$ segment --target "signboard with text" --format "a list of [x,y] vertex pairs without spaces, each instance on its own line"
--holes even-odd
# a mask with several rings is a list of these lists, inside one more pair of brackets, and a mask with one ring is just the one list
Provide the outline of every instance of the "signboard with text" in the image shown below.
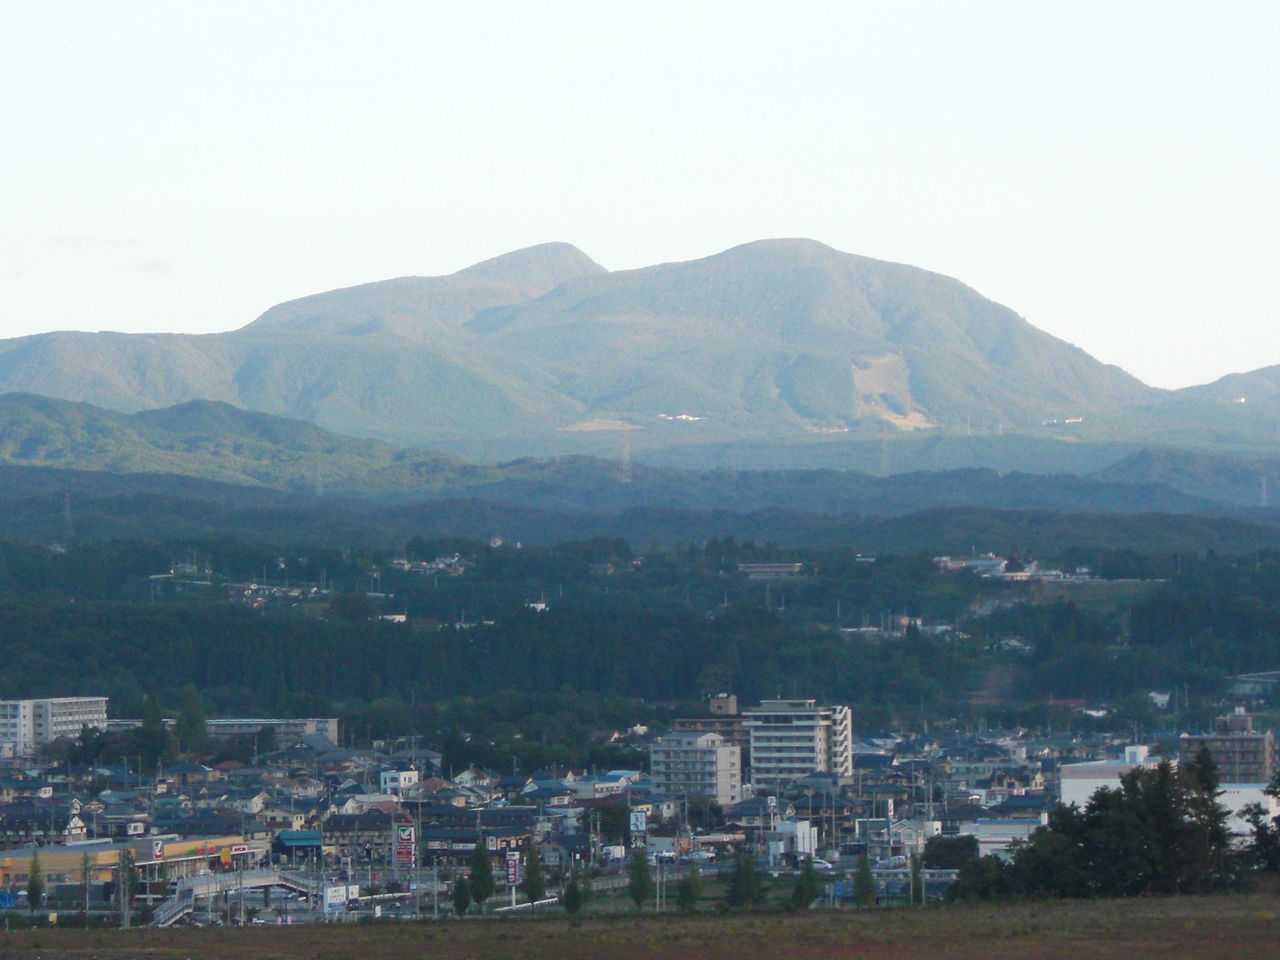
[[397,824],[393,826],[394,834],[394,860],[397,865],[413,865],[415,861],[415,847],[416,833],[414,824]]
[[327,914],[331,913],[342,912],[346,910],[348,889],[346,884],[341,885],[329,886],[324,887],[323,904],[323,912]]

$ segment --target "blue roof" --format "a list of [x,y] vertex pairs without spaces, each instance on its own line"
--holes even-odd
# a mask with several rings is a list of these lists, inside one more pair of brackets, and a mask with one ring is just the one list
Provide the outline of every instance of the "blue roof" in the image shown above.
[[322,845],[322,836],[321,831],[280,831],[276,836],[277,841],[286,847],[318,847]]

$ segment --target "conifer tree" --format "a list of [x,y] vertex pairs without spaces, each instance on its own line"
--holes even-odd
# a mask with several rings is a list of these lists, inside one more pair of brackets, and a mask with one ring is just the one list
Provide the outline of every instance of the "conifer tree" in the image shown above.
[[470,876],[469,880],[470,894],[472,900],[483,913],[484,902],[494,893],[495,885],[491,857],[482,836],[473,849],[470,859]]
[[860,856],[856,868],[853,883],[853,891],[855,903],[860,907],[874,906],[876,902],[876,891],[874,878],[871,871],[869,859],[867,853],[863,852]]
[[453,885],[452,894],[452,902],[456,916],[464,916],[472,902],[471,890],[468,878],[464,876],[456,879]]
[[701,877],[696,863],[691,863],[687,874],[678,881],[677,888],[677,906],[682,912],[689,913],[695,911],[701,894]]
[[638,911],[642,907],[643,903],[653,897],[655,888],[649,867],[646,851],[638,848],[633,854],[629,869],[628,894],[635,904]]
[[28,903],[29,911],[34,912],[42,903],[45,890],[44,876],[37,852],[33,852],[28,869],[28,880],[27,885]]

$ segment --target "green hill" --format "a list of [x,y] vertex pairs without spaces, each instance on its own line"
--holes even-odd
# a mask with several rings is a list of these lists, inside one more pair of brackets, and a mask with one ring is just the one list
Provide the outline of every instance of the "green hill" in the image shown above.
[[[249,325],[228,333],[202,336],[58,333],[0,341],[0,390],[39,393],[130,412],[204,399],[312,422],[343,433],[503,460],[519,453],[614,452],[624,426],[637,452],[743,441],[763,444],[773,464],[791,444],[863,436],[898,438],[916,433],[1045,433],[1045,421],[1117,419],[1119,412],[1162,403],[1168,396],[1042,332],[956,281],[918,268],[845,254],[807,239],[750,243],[702,260],[609,273],[569,244],[548,244],[509,254],[445,277],[407,277],[318,294],[273,307]],[[1100,438],[1123,439],[1114,424]]]
[[475,464],[423,450],[400,450],[380,442],[338,436],[309,423],[239,409],[221,402],[194,401],[168,408],[122,414],[89,405],[22,394],[0,395],[0,463],[121,474],[172,474],[223,482],[383,502],[466,498],[557,510],[615,512],[638,508],[751,511],[785,509],[817,513],[900,514],[942,505],[1123,513],[1152,510],[1209,515],[1224,509],[1213,497],[1184,492],[1154,476],[1092,478],[1063,473],[1041,475],[974,468],[875,476],[852,470],[690,470],[635,464],[625,475],[616,462],[582,456],[547,459],[524,458],[495,464]]

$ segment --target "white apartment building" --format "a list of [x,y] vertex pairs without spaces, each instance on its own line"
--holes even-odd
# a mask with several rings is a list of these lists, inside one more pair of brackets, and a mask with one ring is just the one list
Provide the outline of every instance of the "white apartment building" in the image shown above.
[[853,772],[852,733],[851,710],[846,706],[817,706],[814,700],[767,700],[743,711],[744,723],[749,735],[752,781],[757,787],[778,789],[814,772],[833,773],[840,777],[851,777]]
[[107,697],[70,697],[58,698],[0,701],[0,753],[10,756],[29,756],[39,746],[63,737],[74,738],[79,736],[83,728],[102,729],[106,727]]
[[658,738],[650,747],[650,782],[654,791],[683,797],[704,796],[712,798],[724,808],[743,799],[742,788],[741,753],[738,747],[726,743],[723,737],[715,733],[678,732]]

